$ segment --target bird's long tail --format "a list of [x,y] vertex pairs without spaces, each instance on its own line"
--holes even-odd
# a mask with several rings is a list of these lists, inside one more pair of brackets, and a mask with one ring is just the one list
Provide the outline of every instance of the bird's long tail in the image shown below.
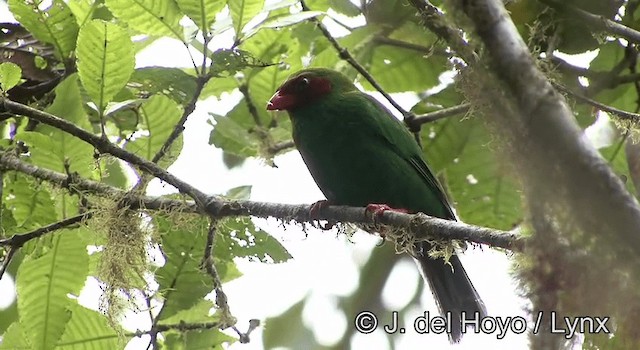
[[454,254],[449,260],[450,265],[445,263],[442,258],[437,259],[429,258],[426,254],[427,250],[423,250],[424,254],[415,258],[423,276],[428,283],[432,291],[441,314],[443,315],[447,312],[451,312],[451,332],[449,336],[450,341],[455,342],[459,342],[462,336],[461,321],[462,312],[464,311],[467,319],[475,317],[473,313],[478,312],[480,317],[486,316],[486,309],[484,304],[471,282],[459,258]]

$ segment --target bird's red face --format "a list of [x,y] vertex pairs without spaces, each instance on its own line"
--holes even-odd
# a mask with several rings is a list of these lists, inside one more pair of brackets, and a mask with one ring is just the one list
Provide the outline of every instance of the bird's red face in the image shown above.
[[278,89],[267,104],[267,110],[285,110],[290,111],[305,106],[323,96],[329,94],[332,90],[331,82],[327,78],[303,73],[288,80]]

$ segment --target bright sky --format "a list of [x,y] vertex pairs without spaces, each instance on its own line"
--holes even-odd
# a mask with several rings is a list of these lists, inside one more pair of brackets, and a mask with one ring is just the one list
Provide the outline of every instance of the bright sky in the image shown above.
[[[328,346],[334,344],[347,329],[353,327],[353,315],[345,315],[336,306],[337,297],[349,295],[355,290],[360,267],[379,240],[365,233],[358,233],[348,241],[344,235],[339,236],[333,231],[309,230],[307,237],[298,226],[288,226],[285,231],[276,221],[255,220],[259,225],[282,242],[293,256],[292,260],[283,264],[260,264],[238,259],[237,263],[244,276],[224,285],[232,312],[239,320],[238,326],[242,331],[247,328],[249,319],[262,319],[278,315],[303,298],[309,296],[304,312],[304,321],[321,344]],[[312,203],[323,198],[298,153],[294,151],[274,159],[279,168],[268,167],[258,160],[249,159],[241,169],[228,170],[223,166],[221,151],[207,144],[211,127],[207,122],[209,111],[224,115],[239,98],[238,92],[223,96],[222,102],[212,99],[199,103],[186,125],[184,149],[180,157],[170,169],[172,173],[207,193],[216,194],[240,185],[253,185],[252,200],[287,203]],[[529,302],[519,297],[515,284],[509,272],[511,261],[506,254],[486,248],[481,250],[476,248],[465,252],[461,258],[474,285],[484,300],[490,315],[504,319],[508,317],[527,316],[523,309]],[[383,292],[384,304],[391,308],[402,308],[407,304],[421,279],[413,262],[406,260],[395,268]],[[162,38],[137,56],[137,67],[158,65],[176,66],[177,62],[190,62],[181,43]],[[497,339],[497,334],[467,334],[455,349],[527,349],[527,335],[507,332],[505,339]],[[452,348],[445,335],[428,334],[420,335],[409,330],[404,334],[395,336],[394,341],[399,349],[425,348],[427,344],[431,350]],[[385,338],[379,330],[371,334],[355,336],[352,340],[353,349],[388,349]],[[422,306],[400,316],[402,323],[409,325],[426,310],[437,315],[437,310],[431,294],[427,289],[420,300]],[[250,350],[262,349],[262,326],[252,333],[250,344],[234,344],[230,349]],[[146,313],[129,315],[125,323],[130,330],[147,329]],[[92,281],[81,298],[83,304],[96,308],[99,290]],[[126,349],[146,349],[148,338],[132,340]],[[155,180],[148,191],[152,194],[166,193],[167,189]],[[0,282],[0,290],[7,290],[11,279],[6,275]],[[2,19],[7,20],[6,6],[2,2],[0,9]],[[408,109],[409,99],[398,97],[398,101]],[[390,315],[379,315],[383,324],[390,319]],[[228,45],[229,38],[215,42],[222,46]],[[259,105],[267,101],[256,101]],[[10,300],[4,296],[0,300]]]

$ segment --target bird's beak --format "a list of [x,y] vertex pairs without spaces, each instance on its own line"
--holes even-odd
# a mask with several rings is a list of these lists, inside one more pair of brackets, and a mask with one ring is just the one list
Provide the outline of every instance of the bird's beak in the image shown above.
[[279,89],[272,97],[268,103],[266,109],[269,110],[288,110],[296,106],[297,101],[296,100],[295,95],[287,94],[282,94]]

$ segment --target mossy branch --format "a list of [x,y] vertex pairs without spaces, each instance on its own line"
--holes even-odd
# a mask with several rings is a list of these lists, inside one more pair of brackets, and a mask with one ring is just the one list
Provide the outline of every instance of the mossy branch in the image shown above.
[[[323,207],[313,219],[309,215],[311,206],[306,204],[300,205],[273,203],[244,200],[228,200],[218,197],[205,195],[203,199],[207,204],[204,208],[205,214],[217,218],[241,216],[251,216],[263,218],[276,218],[311,223],[318,220],[369,225],[385,225],[409,231],[417,239],[463,240],[516,251],[523,251],[525,240],[516,233],[472,225],[428,216],[424,214],[409,214],[387,211],[378,217],[372,217],[364,208],[337,206]],[[67,175],[35,166],[22,161],[8,152],[0,152],[0,167],[9,170],[14,170],[63,188],[68,188],[110,198],[115,200],[125,196],[126,191],[107,185],[74,176],[71,180]],[[202,213],[202,209],[193,201],[159,197],[129,195],[121,203],[128,205],[132,209],[161,210],[177,210],[184,213]],[[5,240],[3,245],[10,245],[11,241]]]

